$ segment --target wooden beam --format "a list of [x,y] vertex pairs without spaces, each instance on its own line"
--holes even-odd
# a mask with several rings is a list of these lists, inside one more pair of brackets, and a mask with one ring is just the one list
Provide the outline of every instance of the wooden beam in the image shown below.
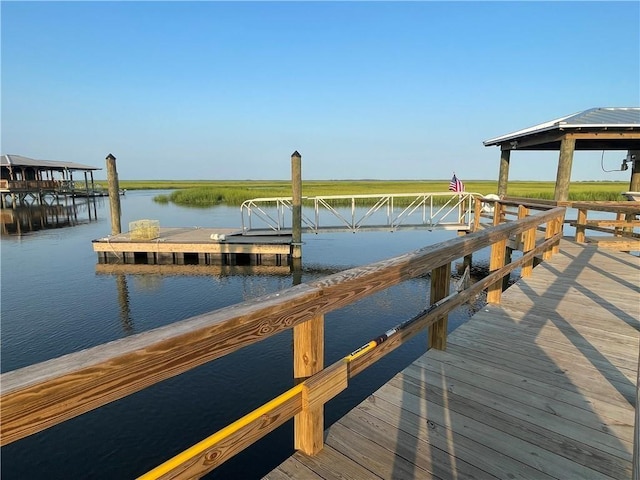
[[567,206],[578,209],[582,208],[589,210],[619,213],[633,214],[637,215],[640,214],[640,202],[636,201],[623,201],[619,202],[615,201],[602,201],[594,202],[580,201],[570,202],[571,203]]
[[569,134],[577,140],[636,140],[640,139],[640,131],[636,131],[616,132],[605,131],[599,132],[592,131],[590,132],[572,132]]
[[636,251],[640,251],[640,239],[624,237],[608,237],[600,236],[598,237],[586,237],[586,243],[596,244],[599,247],[625,252]]

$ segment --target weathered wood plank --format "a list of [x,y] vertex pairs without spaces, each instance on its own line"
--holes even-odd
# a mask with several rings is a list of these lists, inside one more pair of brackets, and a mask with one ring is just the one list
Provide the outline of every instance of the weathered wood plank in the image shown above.
[[[457,479],[489,478],[494,477],[484,470],[461,459],[459,455],[455,456],[446,451],[450,446],[450,442],[446,437],[449,432],[442,428],[438,429],[440,435],[433,433],[428,444],[423,438],[436,429],[427,424],[424,420],[416,418],[414,414],[401,410],[391,404],[389,411],[380,412],[375,403],[367,403],[370,409],[366,411],[362,408],[355,409],[352,414],[343,418],[339,423],[359,434],[367,441],[374,441],[396,455],[407,459],[436,477],[449,478],[452,467],[455,463]],[[416,420],[412,428],[404,422],[405,428],[401,428],[401,423],[408,414]],[[391,410],[394,414],[393,419],[387,415]],[[437,435],[440,440],[439,444],[436,440]]]
[[632,385],[622,379],[608,379],[595,382],[590,372],[584,372],[574,365],[567,365],[557,366],[547,359],[538,359],[521,355],[511,352],[502,356],[497,356],[501,350],[491,347],[475,344],[471,341],[456,338],[451,340],[450,344],[452,352],[473,358],[515,372],[521,371],[527,375],[555,385],[559,388],[564,388],[575,392],[576,384],[582,385],[582,389],[592,394],[605,396],[610,395],[619,400],[629,402],[635,390]]
[[492,427],[549,451],[562,456],[605,474],[618,478],[624,478],[628,472],[629,468],[628,461],[621,459],[618,451],[606,452],[596,446],[592,446],[582,438],[570,438],[531,422],[514,417],[509,411],[469,399],[455,391],[444,389],[440,386],[428,386],[429,390],[432,394],[428,401],[455,412]]
[[521,374],[508,371],[464,358],[456,355],[439,355],[434,352],[427,356],[423,356],[416,360],[415,365],[425,368],[425,370],[442,369],[445,363],[447,372],[451,369],[461,369],[482,377],[489,377],[520,388],[525,386],[530,393],[539,397],[561,401],[576,408],[621,422],[630,423],[631,414],[628,402],[618,403],[585,396],[584,392],[572,391],[556,388],[552,385],[540,381]]
[[407,459],[392,452],[349,429],[337,422],[329,428],[326,443],[338,450],[360,465],[365,466],[383,478],[420,478],[427,476],[427,471],[419,467]]
[[264,478],[268,480],[283,480],[298,479],[319,480],[326,478],[320,475],[304,464],[296,460],[295,457],[291,457],[290,459],[282,464],[275,470],[271,472],[266,476]]
[[[329,445],[325,445],[325,448],[317,455],[312,457],[301,453],[297,453],[284,463],[288,463],[293,459],[306,467],[324,479],[332,479],[355,480],[369,479],[374,480],[382,477],[372,470],[353,461],[342,453]],[[303,476],[295,478],[302,479],[307,479]]]
[[533,423],[543,428],[582,442],[589,443],[596,447],[616,449],[616,455],[622,456],[630,451],[628,443],[617,442],[618,437],[631,438],[632,434],[633,422],[627,421],[606,420],[582,409],[578,409],[563,402],[549,398],[530,395],[526,387],[520,388],[488,377],[476,376],[465,370],[448,369],[446,373],[438,371],[438,367],[426,371],[419,367],[412,366],[405,369],[402,378],[392,380],[389,384],[403,387],[416,392],[433,387],[442,389],[494,409],[507,412],[512,417]]
[[[577,340],[576,343],[555,341],[555,339],[563,335],[552,332],[536,337],[532,335],[527,338],[526,334],[516,335],[511,335],[502,329],[486,328],[490,331],[485,331],[481,328],[469,327],[466,331],[476,340],[498,347],[505,345],[496,340],[495,335],[504,335],[504,340],[517,349],[524,355],[534,357],[544,354],[558,366],[565,364],[573,364],[579,368],[591,370],[596,374],[605,378],[617,378],[621,381],[633,382],[635,373],[631,366],[634,362],[629,356],[621,358],[610,354],[604,354],[603,350],[592,344],[581,345]],[[595,346],[600,352],[589,361],[584,358],[584,352],[591,353]]]
[[[569,470],[573,469],[573,478],[590,478],[577,474],[585,471],[584,467],[579,465],[573,465],[558,455],[547,451],[538,446],[527,442],[509,434],[509,427],[502,425],[498,429],[487,423],[476,421],[462,413],[449,409],[449,393],[446,388],[439,391],[421,388],[415,390],[411,384],[403,382],[398,376],[376,392],[375,396],[380,397],[404,409],[428,418],[442,424],[447,428],[465,435],[473,440],[501,453],[513,460],[513,467],[515,472],[526,472],[522,478],[543,478],[554,477],[560,463],[568,468],[567,474],[570,478]],[[512,420],[512,428],[517,428],[517,423]],[[454,444],[451,449],[456,449]]]

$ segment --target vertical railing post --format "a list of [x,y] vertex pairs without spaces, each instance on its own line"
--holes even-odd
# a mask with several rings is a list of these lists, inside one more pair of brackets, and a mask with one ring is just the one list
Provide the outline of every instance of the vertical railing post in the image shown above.
[[[518,219],[520,220],[526,218],[529,214],[529,209],[523,205],[519,205],[518,208]],[[517,250],[522,250],[522,246],[524,237],[524,232],[516,236],[515,247],[513,247]]]
[[[506,246],[507,240],[506,238],[493,244],[491,248],[490,261],[490,273],[503,267],[505,263]],[[487,302],[496,304],[500,303],[503,284],[503,279],[499,279],[488,287],[487,296]],[[498,202],[494,202],[494,210],[493,225],[497,226],[501,223],[502,217],[502,210],[503,206]]]
[[[294,376],[297,381],[301,381],[324,369],[324,316],[320,315],[312,319],[297,325],[293,328]],[[304,409],[294,417],[294,448],[308,455],[313,455],[319,452],[323,447],[324,419],[324,405],[320,404]]]
[[[617,226],[615,227],[614,228],[614,236],[616,237],[620,237],[623,231],[623,227]],[[620,212],[616,213],[616,221],[620,221],[625,220],[625,214],[624,214]]]
[[576,224],[575,241],[579,243],[585,243],[585,228],[587,216],[587,209],[578,209],[578,214]]
[[[433,304],[449,295],[451,272],[451,262],[433,270],[431,274],[431,280],[430,303]],[[428,333],[428,348],[434,348],[440,350],[446,350],[446,345],[448,322],[448,315],[446,315],[435,323],[429,326]]]
[[[554,235],[557,234],[561,233],[563,230],[564,219],[564,215],[561,215],[555,219]],[[558,239],[554,244],[552,250],[552,255],[558,254],[560,250],[560,239]]]
[[[522,233],[521,242],[521,249],[524,254],[532,250],[535,246],[535,239],[536,231],[535,227]],[[523,264],[521,271],[521,277],[524,278],[530,277],[532,272],[533,266],[533,258]],[[526,218],[529,213],[529,209],[521,205],[519,208],[519,218]]]
[[[545,241],[553,237],[557,233],[559,232],[558,225],[558,217],[548,221],[546,225],[545,237]],[[552,245],[548,247],[543,251],[542,258],[544,260],[549,260],[553,255],[555,246]]]
[[479,228],[482,209],[482,200],[478,197],[476,197],[475,200],[474,212],[474,216],[473,231],[478,231]]

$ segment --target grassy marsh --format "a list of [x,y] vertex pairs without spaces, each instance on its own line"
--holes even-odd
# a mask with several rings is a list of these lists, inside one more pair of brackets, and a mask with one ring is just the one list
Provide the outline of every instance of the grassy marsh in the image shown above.
[[[154,196],[154,201],[161,203],[174,203],[179,205],[197,207],[208,207],[219,204],[239,205],[246,200],[259,197],[282,197],[291,196],[291,182],[282,180],[266,181],[251,180],[237,181],[181,181],[161,180],[159,181],[120,181],[120,187],[128,190],[151,189],[168,189],[175,190],[169,194]],[[391,180],[387,181],[365,180],[355,180],[315,181],[303,181],[303,196],[398,193],[422,193],[447,191],[449,180]],[[571,182],[569,200],[582,201],[625,200],[621,192],[628,190],[628,182],[608,182],[590,181],[588,182]],[[525,181],[509,181],[508,194],[512,196],[546,199],[552,199],[555,182]],[[486,181],[465,181],[465,191],[483,194],[497,193],[497,181]]]

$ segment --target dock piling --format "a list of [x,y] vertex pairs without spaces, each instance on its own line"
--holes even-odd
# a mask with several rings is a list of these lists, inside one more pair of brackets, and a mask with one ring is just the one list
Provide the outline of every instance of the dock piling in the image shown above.
[[295,150],[291,157],[292,179],[292,234],[291,253],[292,259],[300,259],[302,255],[302,188],[301,165],[301,155]]
[[106,158],[106,162],[108,182],[108,187],[110,204],[112,235],[116,235],[121,233],[121,213],[119,193],[119,187],[118,176],[116,166],[116,158],[110,153]]

